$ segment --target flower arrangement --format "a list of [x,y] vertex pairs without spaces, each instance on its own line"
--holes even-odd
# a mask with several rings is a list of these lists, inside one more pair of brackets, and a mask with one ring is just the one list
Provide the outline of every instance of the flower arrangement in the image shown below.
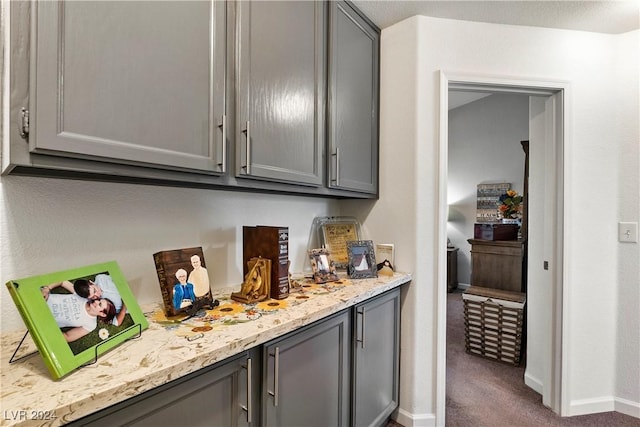
[[503,218],[512,219],[516,219],[520,218],[521,214],[521,205],[523,197],[514,190],[508,189],[505,193],[500,196],[499,201],[498,210]]

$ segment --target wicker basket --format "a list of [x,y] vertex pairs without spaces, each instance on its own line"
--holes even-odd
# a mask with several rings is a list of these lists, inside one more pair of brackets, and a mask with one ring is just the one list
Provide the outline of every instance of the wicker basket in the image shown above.
[[506,291],[475,286],[471,286],[463,294],[465,330],[465,344],[467,353],[515,365],[520,365],[524,309],[526,298],[524,293]]

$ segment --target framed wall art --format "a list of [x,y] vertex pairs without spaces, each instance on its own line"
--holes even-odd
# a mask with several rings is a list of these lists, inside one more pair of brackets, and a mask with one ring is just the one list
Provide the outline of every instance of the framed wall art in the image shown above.
[[349,277],[357,279],[358,278],[370,278],[377,277],[377,267],[373,242],[370,240],[356,241],[351,241],[347,242],[348,262],[347,270]]
[[481,223],[491,223],[500,221],[498,213],[498,202],[501,195],[511,188],[511,183],[494,183],[490,184],[477,184],[477,199],[476,222]]
[[128,339],[139,336],[142,331],[148,327],[148,323],[116,262],[104,263],[6,282],[7,288],[27,327],[30,334],[52,377],[58,379],[86,364],[95,362],[99,355],[121,344]]
[[332,259],[330,252],[323,248],[319,249],[313,249],[309,251],[309,256],[313,274],[314,282],[319,284],[339,280],[336,271],[335,263]]

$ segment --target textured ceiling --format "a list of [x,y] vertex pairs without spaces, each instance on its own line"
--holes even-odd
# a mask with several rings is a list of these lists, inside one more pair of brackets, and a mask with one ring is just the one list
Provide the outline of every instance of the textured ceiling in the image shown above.
[[493,23],[544,27],[586,31],[602,33],[619,34],[640,28],[640,0],[578,1],[458,1],[454,0],[444,1],[351,0],[355,5],[378,26],[382,29],[415,15],[421,15],[442,18]]

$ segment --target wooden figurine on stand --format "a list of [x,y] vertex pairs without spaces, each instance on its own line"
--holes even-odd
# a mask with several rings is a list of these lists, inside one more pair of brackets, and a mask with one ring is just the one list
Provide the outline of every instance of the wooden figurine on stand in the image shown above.
[[257,258],[251,258],[248,262],[248,272],[245,276],[244,281],[239,292],[232,292],[231,299],[242,303],[249,304],[259,302],[269,298],[271,285],[271,260],[259,257]]

